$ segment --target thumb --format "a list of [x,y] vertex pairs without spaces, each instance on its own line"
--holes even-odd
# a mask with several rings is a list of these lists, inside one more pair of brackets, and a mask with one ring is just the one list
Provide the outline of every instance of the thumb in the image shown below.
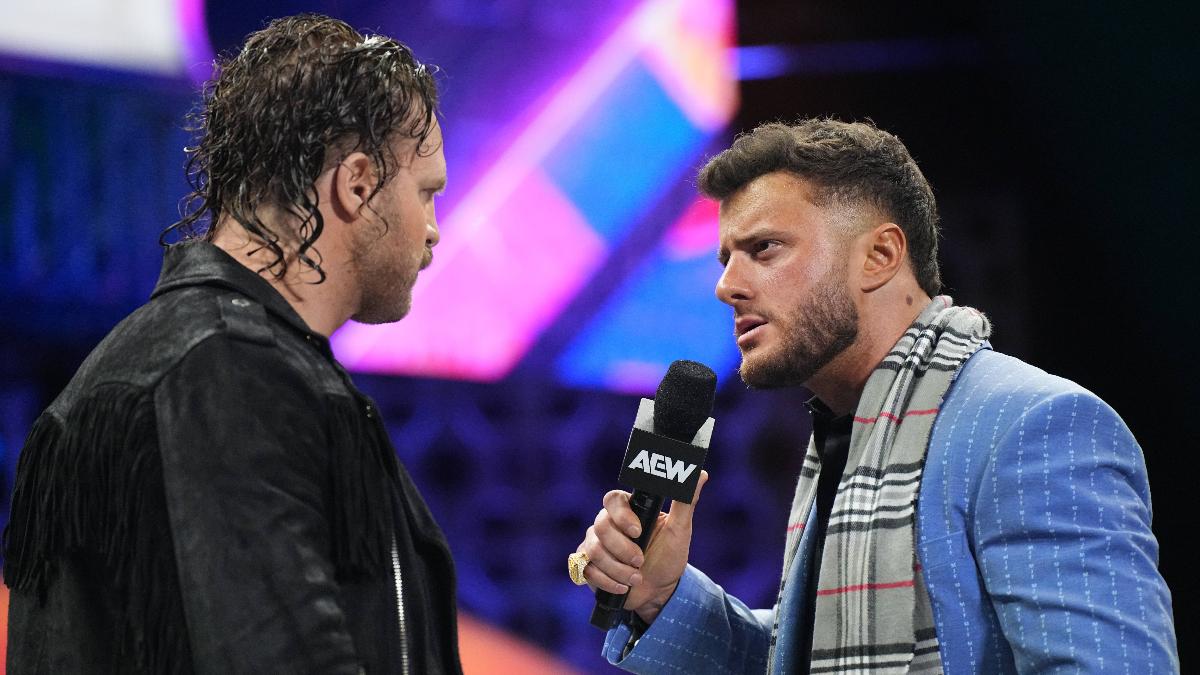
[[701,470],[700,477],[692,500],[690,504],[675,500],[672,500],[669,511],[669,516],[673,522],[685,527],[690,527],[692,522],[693,514],[701,492],[709,477],[708,471]]

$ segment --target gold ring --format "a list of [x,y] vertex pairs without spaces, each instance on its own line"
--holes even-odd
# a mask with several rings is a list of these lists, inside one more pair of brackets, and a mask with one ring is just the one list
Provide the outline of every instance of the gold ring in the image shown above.
[[576,585],[581,586],[586,584],[586,580],[584,576],[584,571],[590,561],[586,553],[582,551],[578,551],[568,556],[568,569],[571,580]]

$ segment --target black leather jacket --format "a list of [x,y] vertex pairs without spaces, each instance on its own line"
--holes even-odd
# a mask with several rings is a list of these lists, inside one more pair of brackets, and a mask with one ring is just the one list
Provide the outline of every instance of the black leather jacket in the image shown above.
[[195,241],[169,247],[153,299],[119,324],[91,354],[65,390],[38,419],[21,454],[5,545],[5,580],[11,588],[7,666],[10,673],[152,672],[459,673],[453,568],[447,542],[396,456],[372,402],[355,388],[331,354],[326,338],[312,332],[272,286],[209,243]]

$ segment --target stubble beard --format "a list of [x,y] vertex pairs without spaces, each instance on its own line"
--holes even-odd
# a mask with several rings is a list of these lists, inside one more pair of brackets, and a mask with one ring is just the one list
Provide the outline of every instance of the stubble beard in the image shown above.
[[407,316],[411,309],[413,288],[416,280],[416,269],[410,272],[397,269],[393,266],[381,266],[359,268],[362,275],[361,301],[359,310],[353,318],[360,323],[376,325],[396,322]]
[[407,316],[411,308],[413,291],[418,271],[424,264],[409,267],[400,260],[405,257],[393,255],[387,248],[396,244],[386,241],[387,233],[371,228],[371,232],[363,232],[356,242],[353,263],[360,288],[360,301],[358,310],[352,318],[359,323],[376,325],[396,322]]
[[858,312],[847,290],[841,270],[835,264],[820,280],[807,300],[779,319],[771,322],[782,332],[782,342],[773,353],[754,354],[761,346],[744,351],[739,373],[745,384],[752,388],[767,389],[803,385],[855,342],[858,335]]

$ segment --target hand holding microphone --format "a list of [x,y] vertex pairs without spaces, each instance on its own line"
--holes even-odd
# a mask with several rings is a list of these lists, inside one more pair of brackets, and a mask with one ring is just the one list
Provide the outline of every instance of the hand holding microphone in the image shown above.
[[673,593],[689,558],[693,511],[700,491],[709,476],[703,471],[692,503],[672,502],[669,513],[660,513],[645,553],[636,544],[641,525],[629,504],[630,493],[618,490],[606,493],[603,506],[578,549],[587,553],[590,561],[584,573],[589,585],[594,589],[619,596],[627,593],[624,608],[635,612],[649,624]]
[[[674,361],[659,387],[654,401],[642,400],[620,474],[620,482],[634,488],[633,494],[617,490],[605,495],[602,508],[577,550],[587,556],[582,576],[596,590],[597,603],[590,622],[605,630],[616,624],[622,607],[637,612],[645,622],[652,621],[665,602],[670,598],[687,563],[695,502],[708,474],[701,469],[713,428],[711,413],[717,377],[706,365],[690,361]],[[660,512],[665,497],[673,500],[668,514]]]

